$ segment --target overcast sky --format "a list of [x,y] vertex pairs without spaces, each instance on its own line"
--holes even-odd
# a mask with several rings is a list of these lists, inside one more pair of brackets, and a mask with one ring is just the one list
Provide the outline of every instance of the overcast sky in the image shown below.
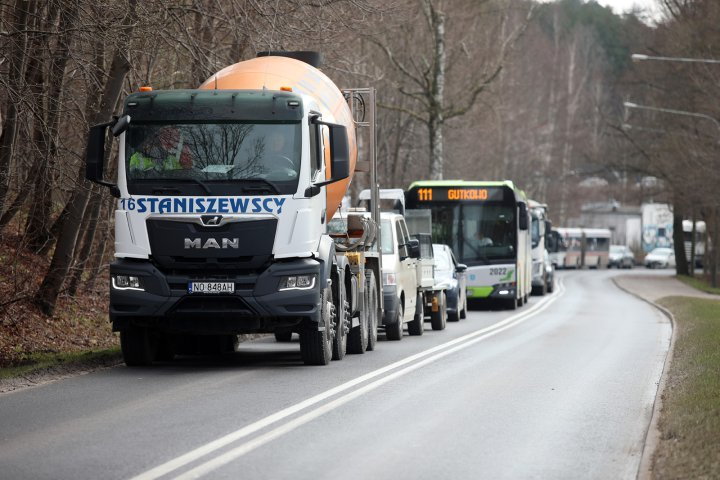
[[611,7],[616,13],[623,13],[631,9],[635,6],[654,12],[658,12],[658,6],[656,0],[596,0],[599,4]]

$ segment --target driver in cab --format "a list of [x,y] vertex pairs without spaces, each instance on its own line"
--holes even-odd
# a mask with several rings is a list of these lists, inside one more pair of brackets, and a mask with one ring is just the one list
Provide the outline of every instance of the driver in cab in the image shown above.
[[285,180],[297,177],[297,169],[295,164],[291,158],[293,155],[289,150],[288,143],[285,136],[280,132],[271,132],[265,138],[266,152],[263,156],[263,162],[261,170],[266,177],[276,180]]
[[130,158],[129,166],[131,170],[142,171],[156,170],[157,171],[168,171],[186,169],[192,168],[193,164],[191,153],[188,145],[183,143],[183,138],[179,130],[175,127],[162,127],[157,134],[146,139],[142,143],[138,149]]

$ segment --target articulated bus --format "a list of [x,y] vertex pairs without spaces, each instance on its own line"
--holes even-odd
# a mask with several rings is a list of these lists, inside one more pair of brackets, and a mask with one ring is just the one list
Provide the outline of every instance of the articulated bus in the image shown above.
[[459,262],[467,265],[467,299],[498,299],[512,309],[525,303],[531,291],[531,247],[527,201],[525,194],[509,181],[496,182],[458,181],[419,181],[411,184],[406,194],[406,205],[408,209],[430,209],[432,213],[432,233],[433,243],[449,244]]
[[[558,228],[552,231],[554,240],[551,256],[554,265],[558,268],[580,268],[584,266],[592,268],[602,268],[607,267],[609,259],[609,250],[611,235],[610,229],[592,228]],[[583,250],[583,240],[586,244]]]

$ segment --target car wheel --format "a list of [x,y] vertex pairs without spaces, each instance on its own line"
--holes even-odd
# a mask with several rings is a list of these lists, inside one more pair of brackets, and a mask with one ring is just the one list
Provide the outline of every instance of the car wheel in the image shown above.
[[447,303],[446,296],[445,292],[440,292],[439,295],[438,308],[438,312],[431,312],[431,325],[433,330],[443,330],[446,328],[447,318]]
[[417,294],[416,313],[412,321],[408,323],[408,330],[409,334],[415,336],[419,336],[423,335],[424,331],[424,298],[422,293]]

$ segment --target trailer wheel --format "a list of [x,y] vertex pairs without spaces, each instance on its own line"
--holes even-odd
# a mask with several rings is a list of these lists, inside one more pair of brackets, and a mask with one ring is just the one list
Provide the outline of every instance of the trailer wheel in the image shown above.
[[[350,329],[347,340],[347,352],[353,354],[363,354],[368,348],[369,341],[370,319],[374,307],[370,303],[370,290],[367,290],[367,283],[366,286],[366,296],[368,301],[360,312],[359,317],[359,326]],[[349,318],[349,305],[346,313]]]
[[403,336],[403,305],[401,301],[398,306],[397,315],[395,322],[385,325],[386,336],[387,340],[391,340],[396,341],[401,340]]
[[152,364],[156,353],[157,342],[151,335],[147,328],[135,326],[130,326],[120,332],[120,340],[123,359],[126,365],[130,367],[143,366],[148,366]]
[[378,306],[378,293],[374,272],[371,270],[366,276],[366,289],[368,292],[368,311],[367,315],[368,323],[368,340],[366,350],[369,351],[373,351],[376,347],[377,341],[378,321],[381,317]]
[[327,365],[330,361],[332,356],[335,322],[335,317],[334,306],[332,302],[332,291],[330,287],[326,287],[321,293],[319,305],[320,305],[320,325],[321,331],[318,331],[318,326],[314,325],[305,326],[300,333],[300,344],[301,356],[305,365]]
[[424,297],[422,293],[418,293],[417,298],[416,308],[416,312],[413,320],[408,323],[408,330],[409,334],[415,336],[419,336],[423,335],[424,331]]
[[438,304],[438,312],[431,312],[431,325],[433,330],[444,330],[446,327],[447,318],[446,299],[446,295],[444,291],[441,291],[438,295],[439,299]]
[[332,281],[337,287],[334,293],[338,300],[336,304],[333,304],[335,313],[335,334],[333,343],[332,356],[332,360],[342,360],[345,356],[347,352],[347,343],[350,323],[351,321],[349,313],[349,304],[346,300],[346,292],[344,284],[336,278]]

